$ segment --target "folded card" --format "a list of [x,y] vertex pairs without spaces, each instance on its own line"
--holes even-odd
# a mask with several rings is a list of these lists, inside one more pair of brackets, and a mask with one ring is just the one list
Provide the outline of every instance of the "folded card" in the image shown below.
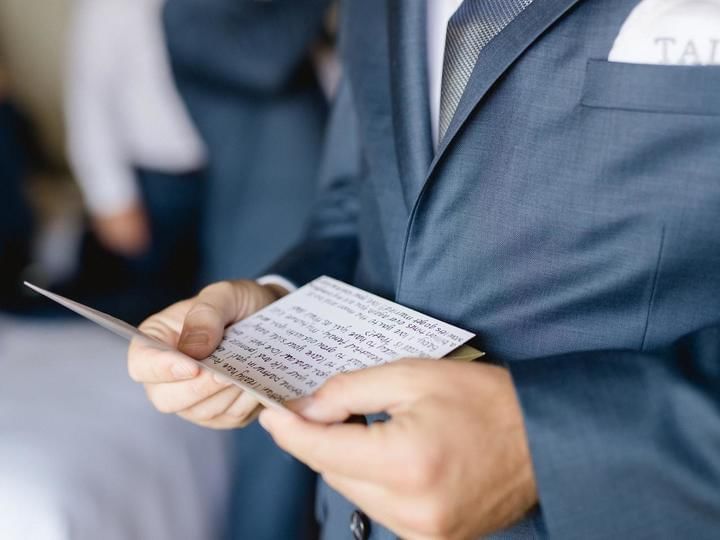
[[[480,351],[465,345],[475,335],[466,331],[332,278],[323,276],[311,282],[227,329],[223,340],[215,352],[199,363],[205,368],[229,378],[236,385],[251,393],[266,406],[276,407],[288,400],[310,394],[330,377],[336,374],[380,365],[403,357],[450,358],[458,360],[470,360],[483,356]],[[36,291],[125,338],[142,340],[143,345],[180,353],[124,322],[33,285],[27,284]]]

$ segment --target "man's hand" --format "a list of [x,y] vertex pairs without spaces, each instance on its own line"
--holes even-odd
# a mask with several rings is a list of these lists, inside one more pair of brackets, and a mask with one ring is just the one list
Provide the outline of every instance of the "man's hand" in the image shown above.
[[109,215],[103,215],[99,214],[92,217],[92,223],[93,229],[99,241],[109,250],[120,255],[131,257],[142,255],[149,249],[151,242],[150,228],[145,210],[139,203],[135,203],[126,209]]
[[[519,520],[537,501],[535,482],[521,412],[510,375],[505,369],[484,364],[428,360],[406,360],[332,378],[312,396],[288,404],[305,419],[286,412],[265,409],[259,419],[280,446],[322,474],[327,483],[359,506],[370,516],[406,539],[475,538],[506,527]],[[341,423],[352,415],[388,412],[392,418],[388,421],[369,425]]]
[[[177,413],[180,417],[202,426],[218,429],[240,428],[252,421],[259,404],[256,400],[226,379],[202,369],[198,364],[173,352],[155,349],[139,340],[134,340],[130,345],[128,365],[130,376],[137,382],[144,384],[148,397],[158,410],[168,413]],[[288,291],[273,285],[262,286],[252,281],[218,282],[205,288],[197,297],[174,304],[143,322],[139,329],[195,359],[204,359],[216,349],[223,336],[225,327],[250,315],[285,295]]]

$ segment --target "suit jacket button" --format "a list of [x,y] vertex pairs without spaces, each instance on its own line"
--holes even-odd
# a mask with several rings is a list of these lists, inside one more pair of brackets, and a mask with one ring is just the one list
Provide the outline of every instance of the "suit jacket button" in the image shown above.
[[359,510],[355,510],[352,514],[350,520],[350,530],[354,540],[367,540],[369,533],[369,521],[366,515]]

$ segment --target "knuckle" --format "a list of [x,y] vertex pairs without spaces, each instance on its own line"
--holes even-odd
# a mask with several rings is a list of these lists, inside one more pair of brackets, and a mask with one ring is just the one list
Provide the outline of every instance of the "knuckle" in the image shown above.
[[149,360],[148,362],[153,379],[157,382],[162,381],[170,381],[174,379],[174,378],[170,372],[169,367],[163,362],[159,361]]
[[256,404],[240,396],[235,403],[228,412],[228,415],[238,420],[245,421],[249,421],[251,416],[257,408]]
[[132,380],[139,383],[150,382],[157,382],[167,379],[167,373],[160,370],[159,365],[160,363],[156,353],[144,350],[134,343],[131,343],[127,357],[127,368],[128,374]]
[[224,280],[212,284],[207,286],[200,291],[199,297],[202,298],[208,296],[213,297],[217,296],[224,297],[228,295],[232,295],[234,291],[234,287],[232,282],[228,280]]
[[158,412],[169,415],[169,414],[173,414],[177,412],[173,407],[171,407],[169,403],[162,401],[158,401],[160,402],[154,402],[154,405]]
[[201,377],[188,381],[188,392],[192,397],[197,398],[204,398],[209,396],[210,392],[206,383],[207,377]]
[[203,422],[208,422],[216,419],[223,414],[206,406],[201,405],[197,405],[190,408],[186,413],[188,417],[196,421]]
[[218,306],[206,300],[199,299],[199,300],[195,302],[188,312],[186,317],[186,321],[195,317],[200,314],[204,317],[214,317],[219,315],[219,311]]
[[242,418],[238,418],[230,417],[233,422],[235,427],[242,428],[246,427],[252,423],[256,419],[256,415],[252,411]]
[[342,395],[347,392],[351,383],[351,375],[346,373],[340,373],[342,374],[335,375],[326,381],[318,390],[315,395],[316,398],[324,399],[333,397],[334,396]]
[[445,471],[445,461],[440,453],[434,445],[429,445],[414,449],[409,460],[410,464],[408,478],[409,487],[419,490],[432,490],[438,483],[442,477]]
[[158,320],[156,315],[145,320],[138,328],[145,333],[154,336],[162,335],[162,332],[164,328],[162,323]]
[[164,398],[158,391],[158,387],[155,385],[146,385],[145,388],[147,397],[156,409],[160,412],[164,414],[171,414],[176,412],[168,400]]
[[394,371],[398,379],[406,381],[414,381],[417,377],[417,364],[415,360],[411,359],[401,359],[390,364],[390,368]]
[[410,519],[412,519],[415,526],[427,536],[439,538],[449,538],[453,537],[454,520],[449,506],[439,497],[433,497],[429,502],[423,505],[419,505],[412,509]]
[[159,314],[155,314],[151,315],[142,321],[138,327],[139,329],[144,331],[157,325],[158,321]]

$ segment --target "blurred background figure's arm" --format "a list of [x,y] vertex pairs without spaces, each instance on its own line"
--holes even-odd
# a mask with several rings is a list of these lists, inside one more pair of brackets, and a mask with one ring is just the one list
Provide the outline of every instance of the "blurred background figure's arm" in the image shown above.
[[134,176],[125,151],[113,112],[121,112],[113,102],[116,96],[116,85],[121,83],[118,71],[122,69],[122,42],[118,39],[120,30],[114,20],[119,11],[115,2],[99,2],[80,0],[75,5],[70,37],[69,66],[66,91],[69,157],[89,210],[93,216],[97,234],[109,249],[126,254],[135,254],[143,251],[149,242],[147,226]]
[[160,21],[161,0],[78,0],[74,6],[74,15],[70,33],[66,101],[70,161],[83,192],[96,234],[107,248],[124,255],[138,255],[147,249],[151,241],[147,217],[136,178],[137,166],[170,173],[199,169],[204,161],[204,149],[185,111],[172,82]]

